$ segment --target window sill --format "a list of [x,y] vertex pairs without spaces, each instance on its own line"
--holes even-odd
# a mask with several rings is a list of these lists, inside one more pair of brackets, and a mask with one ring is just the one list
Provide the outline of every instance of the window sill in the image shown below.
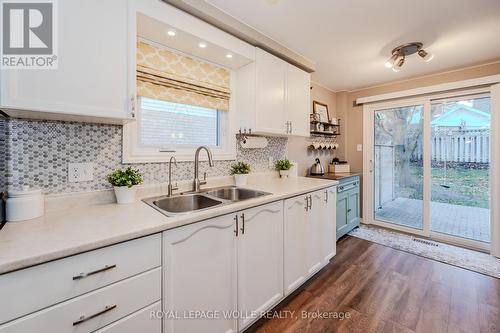
[[[174,156],[178,162],[190,162],[194,161],[195,157],[195,150],[189,152],[167,152],[159,154],[150,155],[142,154],[135,154],[137,155],[123,153],[123,157],[122,162],[126,164],[149,163],[162,163],[169,162],[170,158]],[[228,160],[236,160],[236,153],[230,153],[214,152],[212,151],[213,160],[219,161]],[[199,156],[200,161],[207,161],[208,159],[206,152],[201,152]]]

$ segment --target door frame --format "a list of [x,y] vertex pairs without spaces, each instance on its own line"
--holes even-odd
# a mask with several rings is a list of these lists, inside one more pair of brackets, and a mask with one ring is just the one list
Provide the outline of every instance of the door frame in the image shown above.
[[[424,96],[387,101],[382,101],[363,105],[363,144],[364,148],[363,157],[363,223],[375,225],[440,241],[491,253],[500,258],[500,209],[496,208],[494,203],[499,202],[500,196],[500,144],[500,131],[493,129],[500,128],[500,83],[490,87],[475,88],[453,92],[429,94]],[[432,101],[462,97],[471,97],[485,93],[489,94],[491,101],[491,139],[490,180],[490,216],[491,225],[490,230],[491,238],[489,244],[482,242],[436,232],[430,230],[431,161],[429,144],[431,137],[430,112]],[[413,105],[423,105],[423,134],[422,138],[423,156],[423,224],[422,230],[412,228],[374,219],[374,172],[375,168],[374,161],[374,111],[399,107],[411,106]]]

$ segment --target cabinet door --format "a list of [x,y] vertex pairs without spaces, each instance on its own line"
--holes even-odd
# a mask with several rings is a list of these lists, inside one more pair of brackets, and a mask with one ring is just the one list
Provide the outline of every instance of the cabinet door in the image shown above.
[[310,74],[292,65],[288,64],[287,67],[287,80],[286,78],[287,87],[286,92],[287,100],[285,112],[285,118],[291,122],[290,128],[291,132],[290,135],[310,137],[310,125],[309,121],[310,109]]
[[322,242],[322,256],[323,264],[327,264],[336,252],[336,187],[330,187],[324,191],[323,211],[322,216],[322,228],[321,232]]
[[348,225],[347,217],[348,203],[348,197],[346,192],[338,193],[337,196],[336,219],[336,238],[337,240],[341,237],[346,233],[346,229]]
[[285,119],[284,115],[285,103],[285,91],[286,63],[282,60],[264,51],[257,48],[256,53],[256,115],[257,131],[265,133],[278,134],[285,134]]
[[324,190],[319,190],[310,194],[312,200],[307,223],[306,229],[307,241],[305,249],[307,253],[306,268],[308,277],[317,272],[323,265],[322,250],[323,225],[325,217],[325,213],[326,209],[325,204]]
[[128,64],[130,53],[129,44],[136,41],[129,38],[128,1],[118,0],[101,1],[97,0],[65,0],[58,2],[58,68],[53,70],[2,70],[0,102],[2,107],[25,110],[111,118],[128,118],[132,94],[127,93],[129,82]]
[[[205,332],[209,333],[236,332],[238,323],[232,318],[224,318],[222,311],[228,312],[237,310],[237,293],[236,284],[237,280],[235,218],[236,214],[230,214],[202,222],[163,232],[163,280],[163,308],[168,314],[164,321],[163,332]],[[221,318],[208,320],[188,317],[195,311],[220,311]],[[172,318],[173,314],[180,318]]]
[[283,297],[283,202],[280,201],[246,210],[241,212],[239,221],[240,231],[238,238],[238,310],[244,314],[255,313],[255,315],[240,319],[239,330],[246,327],[259,317],[260,313],[268,310]]
[[305,281],[307,277],[307,269],[305,269],[307,260],[306,246],[307,242],[306,234],[308,221],[308,212],[306,211],[308,195],[303,195],[284,200],[284,270],[285,294],[287,295],[291,293]]
[[350,224],[356,224],[359,219],[359,205],[360,207],[359,198],[359,189],[357,188],[352,190],[348,191],[348,200],[347,219],[347,223]]

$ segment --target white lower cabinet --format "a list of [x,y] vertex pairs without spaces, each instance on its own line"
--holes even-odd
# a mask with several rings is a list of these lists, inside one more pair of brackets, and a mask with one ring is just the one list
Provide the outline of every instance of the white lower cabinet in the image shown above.
[[306,240],[305,247],[307,255],[306,266],[306,273],[308,277],[312,275],[321,269],[324,262],[322,256],[323,215],[325,215],[324,196],[324,190],[320,190],[309,194],[309,201],[308,218],[306,224]]
[[[161,234],[156,234],[91,251],[5,274],[0,275],[0,323],[4,323],[28,314],[111,284],[154,268],[161,266]],[[135,261],[130,258],[137,258]]]
[[135,333],[139,332],[148,333],[162,333],[162,325],[161,316],[157,314],[161,312],[161,302],[157,302],[113,323],[95,332],[96,333]]
[[0,326],[0,333],[36,333],[40,332],[65,333],[92,332],[160,300],[161,292],[161,269],[157,268],[83,295],[34,313]]
[[[283,257],[282,234],[283,222],[282,201],[226,215],[184,227],[163,232],[164,254],[163,308],[166,314],[163,327],[165,333],[204,332],[239,332],[259,317],[261,311],[266,311],[283,298]],[[202,318],[207,316],[219,316],[219,319]]]
[[183,332],[237,332],[237,323],[235,318],[231,318],[209,319],[196,320],[196,317],[213,312],[231,312],[236,310],[237,298],[237,277],[236,248],[237,244],[235,214],[230,214],[169,231],[163,232],[163,273],[163,308],[166,314],[163,327],[165,333],[174,332],[178,333]]
[[239,320],[239,330],[244,329],[260,317],[260,313],[269,309],[283,298],[283,218],[282,201],[250,209],[239,214],[239,220],[240,232],[238,236],[238,310],[246,315]]
[[304,283],[307,277],[307,268],[306,237],[308,218],[309,194],[291,198],[284,201],[284,279],[285,295],[289,294],[303,283]]
[[323,206],[323,214],[321,218],[322,224],[322,258],[324,263],[326,264],[335,256],[336,252],[336,195],[337,193],[335,185],[322,191],[324,194],[324,199],[322,202]]
[[289,295],[313,275],[328,263],[335,253],[335,186],[330,188],[287,199],[284,204],[284,271],[285,295]]

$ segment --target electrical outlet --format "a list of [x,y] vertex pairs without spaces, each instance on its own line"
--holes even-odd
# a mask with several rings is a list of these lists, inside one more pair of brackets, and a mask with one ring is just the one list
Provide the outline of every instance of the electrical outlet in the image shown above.
[[362,150],[362,144],[357,144],[357,147],[356,148],[358,152],[361,152]]
[[93,170],[94,166],[93,163],[68,163],[68,181],[71,182],[79,182],[90,181],[94,179]]

